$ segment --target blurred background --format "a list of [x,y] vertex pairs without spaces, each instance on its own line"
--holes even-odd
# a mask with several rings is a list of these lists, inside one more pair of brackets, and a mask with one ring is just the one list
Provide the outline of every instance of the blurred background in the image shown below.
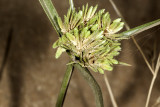
[[[66,69],[66,65],[69,59],[67,54],[63,54],[58,60],[54,57],[56,50],[52,48],[52,44],[59,38],[43,10],[38,0],[0,0],[0,107],[54,107],[64,74]],[[107,75],[117,102],[120,107],[144,107],[146,100],[149,87],[152,77],[151,73],[138,50],[131,39],[122,41],[122,52],[117,58],[121,61],[132,65],[131,67],[118,65],[114,67],[114,72],[107,72]],[[160,0],[113,0],[122,13],[125,19],[130,26],[132,28],[137,26],[160,18]],[[67,95],[64,103],[64,107],[95,107],[94,97],[92,91],[79,72],[76,69],[73,74]],[[148,60],[154,67],[156,63],[158,54],[160,51],[160,25],[136,36],[136,39],[144,52]],[[105,9],[110,12],[112,20],[118,17],[115,12],[112,6],[108,0],[74,0],[75,7],[80,7],[84,4],[89,3],[89,6],[98,4],[99,5],[98,9]],[[99,73],[91,72],[98,82],[102,90],[105,107],[112,107],[112,105],[103,76]],[[68,0],[52,0],[57,10],[61,17],[66,13],[69,6]],[[150,106],[154,104],[160,95],[160,76],[158,75],[153,90],[150,102]]]

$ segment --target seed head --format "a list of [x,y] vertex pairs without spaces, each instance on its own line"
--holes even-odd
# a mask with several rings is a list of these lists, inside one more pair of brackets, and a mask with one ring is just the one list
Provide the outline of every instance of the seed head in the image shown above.
[[104,73],[104,70],[111,71],[112,71],[113,67],[113,64],[117,64],[121,63],[114,58],[114,57],[118,55],[121,50],[120,43],[119,39],[120,40],[122,38],[119,38],[117,32],[118,32],[123,28],[124,24],[119,17],[118,19],[117,19],[112,22],[111,21],[110,16],[108,12],[105,13],[105,10],[103,9],[97,12],[96,11],[98,6],[92,7],[94,6],[92,6],[88,8],[88,3],[86,6],[82,6],[82,10],[77,10],[79,11],[69,9],[67,14],[64,18],[64,22],[63,23],[60,17],[58,17],[58,23],[60,28],[63,35],[53,44],[53,48],[58,48],[56,54],[56,58],[60,57],[61,53],[65,51],[69,52],[69,54],[73,62],[74,63],[78,63],[82,66],[91,68],[93,71],[97,72]]

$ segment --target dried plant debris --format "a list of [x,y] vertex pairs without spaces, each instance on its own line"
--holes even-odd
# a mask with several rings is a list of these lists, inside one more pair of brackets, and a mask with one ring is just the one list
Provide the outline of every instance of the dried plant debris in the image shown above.
[[58,17],[58,23],[60,28],[63,35],[53,44],[53,48],[57,48],[58,47],[56,54],[56,58],[60,57],[61,53],[66,51],[68,52],[73,62],[71,63],[78,63],[82,66],[91,68],[93,71],[97,72],[104,73],[104,70],[111,71],[113,70],[113,64],[121,64],[128,65],[120,62],[115,59],[115,56],[119,55],[119,53],[121,50],[121,45],[120,40],[123,39],[119,37],[118,32],[123,28],[124,24],[121,20],[120,18],[116,19],[112,22],[110,18],[110,14],[103,9],[96,12],[98,6],[92,7],[94,6],[88,7],[88,3],[86,6],[82,6],[82,10],[79,9],[78,11],[70,9],[69,9],[67,14],[64,18],[64,22],[62,22],[62,18]]

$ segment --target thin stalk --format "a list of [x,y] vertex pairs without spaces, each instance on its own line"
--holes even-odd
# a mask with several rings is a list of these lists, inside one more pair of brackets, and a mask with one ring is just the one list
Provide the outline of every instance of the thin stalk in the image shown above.
[[145,107],[148,107],[151,95],[153,87],[154,84],[159,70],[160,66],[160,52],[159,54],[156,66],[155,72],[152,79],[149,90],[147,98]]
[[118,107],[118,106],[115,99],[110,85],[106,74],[104,74],[104,77],[106,85],[108,89],[109,94],[113,105],[113,107]]
[[[140,52],[145,62],[150,70],[153,76],[154,72],[154,71],[148,61],[144,53],[141,48],[137,42],[134,37],[134,35],[132,36],[131,37],[134,43]],[[112,5],[118,16],[122,18],[122,19],[125,24],[126,29],[129,30],[130,30],[130,28],[128,24],[125,20],[123,16],[113,1],[114,0],[109,0]]]
[[58,97],[56,104],[56,107],[62,107],[64,102],[65,98],[68,88],[72,74],[74,69],[73,64],[69,64],[67,67],[67,69],[64,76],[61,87]]
[[77,64],[73,65],[75,66],[84,78],[88,83],[92,90],[94,94],[96,103],[96,107],[104,107],[103,102],[103,98],[101,90],[98,84],[88,69],[86,68],[81,67],[81,65]]

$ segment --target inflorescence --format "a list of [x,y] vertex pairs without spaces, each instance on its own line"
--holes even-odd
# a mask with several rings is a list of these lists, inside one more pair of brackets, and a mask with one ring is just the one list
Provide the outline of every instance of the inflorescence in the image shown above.
[[88,3],[87,5],[82,7],[82,10],[79,9],[77,12],[74,8],[73,11],[70,7],[66,16],[64,16],[64,21],[63,23],[60,17],[57,18],[60,29],[61,27],[62,36],[53,44],[53,48],[57,48],[58,47],[56,54],[56,58],[60,57],[61,53],[66,51],[68,52],[73,62],[74,63],[78,63],[82,66],[84,67],[88,67],[94,71],[97,72],[104,73],[104,70],[111,71],[113,70],[113,64],[121,64],[121,62],[117,61],[114,57],[118,55],[121,50],[120,44],[121,46],[120,40],[123,39],[119,37],[117,33],[118,32],[123,28],[124,24],[119,17],[118,19],[117,19],[112,22],[111,23],[110,14],[103,9],[96,12],[98,6],[92,7],[94,6],[92,6],[88,8]]

